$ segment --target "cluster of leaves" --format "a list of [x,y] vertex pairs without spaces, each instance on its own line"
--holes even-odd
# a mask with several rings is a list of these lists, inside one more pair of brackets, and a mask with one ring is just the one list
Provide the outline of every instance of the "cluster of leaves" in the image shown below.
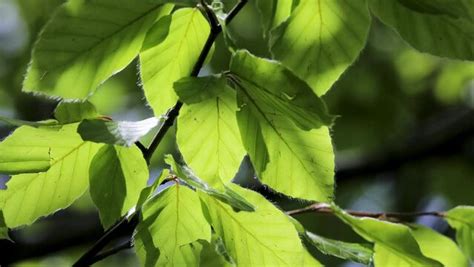
[[[54,120],[35,122],[1,119],[20,127],[0,144],[0,172],[12,175],[5,190],[0,191],[0,237],[8,238],[7,229],[31,224],[39,218],[69,206],[88,189],[105,228],[133,214],[140,214],[140,220],[133,238],[136,251],[144,265],[269,265],[317,266],[321,264],[303,247],[302,239],[324,253],[366,264],[373,262],[379,266],[416,265],[467,266],[474,258],[474,207],[458,207],[440,215],[456,230],[458,246],[451,240],[426,227],[396,223],[381,219],[354,217],[334,205],[334,156],[329,129],[334,121],[321,98],[356,59],[366,42],[373,14],[394,29],[417,50],[444,57],[474,61],[474,4],[472,0],[443,1],[385,0],[258,0],[256,4],[261,12],[262,25],[272,58],[264,59],[236,47],[227,28],[226,14],[221,1],[213,1],[214,11],[191,0],[70,0],[56,11],[40,35],[34,49],[22,90],[63,100],[56,109]],[[290,197],[330,204],[331,211],[369,243],[357,244],[328,239],[306,231],[300,224],[257,193],[231,183],[245,155],[249,156],[258,178],[272,189]],[[127,66],[137,57],[145,98],[156,116],[139,122],[119,122],[97,113],[93,105],[87,101],[99,85]],[[149,185],[148,151],[138,141],[153,128],[161,128],[172,116],[170,109],[180,111],[177,120],[177,142],[182,158],[165,157],[169,167]],[[196,64],[209,53],[209,44],[218,32],[215,27],[222,27],[228,48],[234,53],[229,67],[217,74],[197,77]]]

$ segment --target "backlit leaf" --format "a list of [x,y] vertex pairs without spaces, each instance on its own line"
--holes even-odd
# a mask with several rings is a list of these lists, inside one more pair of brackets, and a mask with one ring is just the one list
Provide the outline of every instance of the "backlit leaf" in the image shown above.
[[445,218],[448,222],[450,226],[456,229],[456,240],[458,244],[461,248],[464,253],[470,260],[474,262],[474,207],[468,206],[459,206],[447,212]]
[[170,24],[168,34],[165,39],[158,44],[140,53],[140,73],[145,93],[146,99],[154,111],[155,115],[161,115],[174,105],[178,99],[173,88],[173,83],[183,77],[189,76],[196,62],[207,39],[210,29],[208,22],[197,8],[182,8],[173,13]]
[[352,216],[334,205],[333,209],[336,215],[345,223],[351,227],[357,233],[366,240],[374,243],[374,264],[377,266],[442,266],[442,264],[432,259],[426,257],[418,245],[416,240],[411,233],[410,228],[404,225],[367,217],[359,218]]
[[366,43],[371,21],[366,0],[301,0],[287,21],[272,31],[271,50],[275,58],[281,61],[309,84],[318,95],[322,95],[327,92],[339,77],[355,60]]
[[227,250],[235,261],[237,266],[313,266],[321,265],[314,259],[305,257],[306,251],[299,238],[298,233],[292,223],[283,212],[279,210],[258,193],[233,185],[232,189],[246,198],[257,207],[256,211],[252,212],[241,211],[237,212],[226,204],[205,194],[199,194],[206,204],[210,222],[217,235],[221,237]]
[[428,257],[436,260],[440,262],[445,266],[469,266],[469,263],[467,259],[453,241],[449,238],[435,231],[430,228],[419,225],[410,225],[411,231],[413,236],[416,240],[423,254]]
[[199,257],[202,245],[194,242],[200,240],[210,241],[211,237],[211,228],[202,214],[201,203],[196,192],[183,185],[176,184],[170,187],[145,204],[142,210],[142,216],[135,235],[135,248],[142,262],[146,266],[170,266],[197,265],[199,262]]
[[49,169],[45,172],[15,175],[8,181],[6,190],[0,190],[0,207],[3,211],[6,223],[10,227],[15,227],[30,224],[40,217],[45,216],[68,206],[85,192],[89,184],[89,167],[92,159],[102,145],[83,141],[76,132],[78,124],[69,124],[61,127],[39,128],[32,128],[25,126],[14,132],[12,136],[21,135],[24,140],[23,144],[28,147],[43,147],[50,150],[51,160]]
[[50,96],[71,99],[83,99],[93,93],[97,87],[111,76],[126,67],[138,54],[142,46],[146,33],[158,18],[169,13],[173,5],[163,5],[163,1],[153,1],[141,0],[137,1],[119,0],[71,0],[60,7],[42,32],[33,50],[33,56],[23,86],[23,91],[45,94]]
[[[290,93],[294,98],[288,100],[284,95],[278,101],[268,94],[257,95],[257,89],[249,79],[246,83],[231,77],[237,88],[240,108],[237,114],[238,122],[243,142],[259,178],[266,184],[277,191],[293,197],[324,202],[330,201],[333,195],[334,173],[334,155],[328,127],[321,127],[310,130],[303,130],[288,118],[293,116],[293,120],[310,127],[319,121],[310,114],[311,109],[317,111],[318,107],[305,108],[310,105],[322,105],[321,101],[308,88],[299,95]],[[254,58],[245,53],[240,52],[233,60],[231,70],[237,73],[248,73],[251,69],[239,70],[245,66],[252,66],[260,75],[257,82],[272,85],[274,81],[281,79],[286,86],[290,81],[279,77],[285,77],[281,66],[269,61]],[[273,91],[288,90],[285,86],[278,87],[276,83]],[[293,84],[293,86],[305,84],[300,81]],[[273,72],[268,70],[280,69],[282,72]],[[294,75],[291,81],[297,81]],[[299,101],[297,97],[307,99]],[[305,87],[298,87],[297,91]]]
[[212,186],[219,186],[230,181],[235,175],[245,155],[245,150],[242,144],[236,118],[237,105],[234,90],[226,85],[225,79],[214,77],[206,77],[204,78],[186,78],[175,83],[174,87],[181,101],[185,103],[178,118],[177,142],[184,159],[197,175]]

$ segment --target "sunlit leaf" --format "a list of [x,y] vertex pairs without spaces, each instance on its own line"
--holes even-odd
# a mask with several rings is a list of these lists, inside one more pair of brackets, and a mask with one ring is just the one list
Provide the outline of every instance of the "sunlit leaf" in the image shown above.
[[78,127],[78,132],[83,139],[84,140],[98,143],[113,144],[124,146],[131,146],[151,130],[164,122],[164,118],[157,118],[153,117],[140,121],[133,122],[123,121],[113,121],[106,119],[83,120]]
[[443,266],[439,262],[426,257],[418,245],[416,240],[411,233],[410,228],[404,225],[367,217],[359,218],[352,216],[334,205],[332,209],[341,220],[348,225],[357,233],[366,240],[374,243],[374,264],[377,266]]
[[[249,79],[247,83],[231,78],[236,84],[240,109],[237,113],[238,122],[243,142],[259,178],[266,184],[275,190],[293,197],[324,202],[330,201],[333,195],[334,173],[334,155],[328,127],[320,127],[316,129],[306,131],[299,127],[289,119],[293,112],[294,119],[307,126],[319,121],[313,117],[308,115],[309,111],[305,111],[305,107],[311,104],[318,105],[322,103],[314,99],[315,95],[307,88],[306,92],[299,95],[308,99],[300,101],[293,99],[296,103],[291,103],[292,99],[273,101],[273,97],[266,94],[257,95],[258,99],[253,98],[257,94],[256,87],[251,85]],[[253,58],[245,53],[239,53],[234,59],[232,64],[240,68],[248,65],[256,68],[255,72],[260,74],[257,82],[273,84],[270,80],[275,81],[279,80],[281,72],[261,71],[266,68],[270,70],[282,68],[273,62]],[[275,90],[283,88],[287,91],[287,87],[279,87],[275,84]],[[293,84],[293,86],[305,84],[300,81]],[[305,116],[307,121],[299,120]],[[244,72],[241,70],[236,68],[236,72]],[[301,106],[292,108],[302,102]],[[296,79],[293,75],[292,82]],[[246,70],[244,74],[251,71]],[[318,108],[312,106],[313,110]],[[252,90],[252,94],[247,93]],[[240,63],[233,62],[244,61]]]
[[450,226],[456,229],[456,240],[458,244],[461,248],[464,253],[470,260],[474,262],[474,207],[468,206],[459,206],[447,212],[445,218],[448,222]]
[[176,184],[170,187],[145,204],[142,210],[142,216],[135,235],[135,248],[142,262],[146,266],[196,266],[199,262],[199,257],[202,245],[194,242],[200,240],[210,241],[211,237],[211,229],[202,213],[200,201],[196,192],[183,185]]
[[288,20],[272,31],[271,51],[276,59],[281,61],[309,84],[318,95],[322,95],[327,92],[339,77],[356,59],[366,42],[371,22],[366,0],[300,0],[298,5],[292,13]]
[[153,1],[141,0],[131,2],[127,0],[109,0],[97,1],[71,0],[59,8],[41,34],[33,50],[33,56],[23,86],[23,91],[45,94],[51,96],[72,99],[83,99],[93,93],[97,87],[111,76],[126,67],[139,53],[147,31],[152,26],[156,19],[169,13],[173,5],[163,5],[163,1]]
[[207,77],[203,78],[186,78],[175,83],[174,87],[181,101],[185,103],[178,118],[177,133],[177,142],[184,159],[197,175],[212,186],[219,186],[230,181],[235,175],[245,155],[245,150],[242,144],[236,118],[237,105],[234,91],[226,85],[225,79],[216,77]]
[[469,263],[467,259],[453,241],[449,238],[435,231],[430,228],[419,225],[410,225],[412,236],[416,239],[422,253],[426,256],[433,259],[437,260],[445,266],[469,266]]
[[93,159],[90,168],[90,194],[93,201],[99,210],[102,225],[107,228],[113,224],[137,204],[141,191],[146,185],[149,176],[147,164],[140,150],[136,146],[128,148],[110,145],[106,145],[99,150]]
[[332,125],[333,117],[329,115],[324,102],[312,92],[311,88],[286,68],[276,62],[256,57],[245,51],[240,51],[235,53],[232,59],[230,68],[232,81],[238,85],[238,91],[261,110],[263,114],[271,112],[283,114],[300,127],[306,130],[320,127],[323,125]]
[[[401,36],[404,39],[417,50],[440,56],[461,59],[470,60],[474,60],[474,1],[470,0],[458,0],[443,3],[452,8],[448,9],[438,3],[444,2],[440,0],[434,1],[429,1],[430,5],[438,8],[436,9],[451,13],[460,10],[466,14],[458,18],[454,17],[450,14],[436,14],[422,13],[412,7],[407,6],[406,2],[412,3],[415,1],[403,0],[404,4],[399,0],[370,0],[371,10],[381,21],[395,29]],[[417,0],[418,4],[426,4],[428,1],[424,1]]]
[[85,192],[89,184],[89,167],[92,159],[101,145],[83,141],[76,132],[78,124],[69,124],[61,127],[41,128],[32,128],[25,126],[14,132],[12,136],[18,136],[24,139],[23,145],[27,147],[43,147],[48,150],[51,157],[50,168],[45,172],[15,175],[8,181],[6,190],[0,190],[0,207],[3,211],[6,223],[10,227],[15,227],[30,224],[40,217],[51,214],[59,209],[65,208]]
[[[237,266],[282,266],[286,265],[295,266],[310,266],[321,265],[314,259],[304,257],[306,252],[299,238],[298,233],[293,225],[283,212],[279,210],[259,194],[242,188],[233,184],[232,189],[243,196],[255,205],[257,208],[255,212],[248,212],[244,211],[236,212],[229,206],[224,203],[205,194],[199,194],[206,204],[210,222],[217,235],[221,237],[227,250],[235,261]],[[305,262],[305,260],[311,260],[311,262]]]
[[189,76],[199,56],[210,31],[210,28],[208,23],[201,13],[199,9],[183,8],[173,13],[167,37],[155,46],[147,45],[150,49],[145,50],[140,53],[140,73],[147,101],[153,109],[156,116],[163,114],[176,103],[178,99],[173,88],[173,83],[183,77]]
[[45,136],[43,132],[28,126],[24,126],[17,129],[15,132],[0,143],[0,173],[8,174],[31,173],[46,171],[50,168],[51,156],[51,147],[45,146],[43,142],[49,140],[48,136]]

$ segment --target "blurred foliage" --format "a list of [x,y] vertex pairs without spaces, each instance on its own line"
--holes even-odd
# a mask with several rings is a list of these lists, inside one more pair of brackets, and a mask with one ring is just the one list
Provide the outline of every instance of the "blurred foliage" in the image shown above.
[[[366,153],[375,151],[382,152],[408,136],[416,134],[417,126],[437,115],[454,108],[474,108],[474,64],[465,62],[439,58],[418,52],[409,46],[393,31],[374,19],[368,44],[358,59],[324,97],[332,113],[340,116],[332,130],[338,161],[349,155],[356,158]],[[337,203],[346,208],[368,210],[418,210],[426,207],[442,210],[461,204],[474,205],[474,198],[471,191],[474,187],[473,146],[453,155],[433,157],[415,164],[408,164],[396,172],[380,174],[337,184]],[[51,118],[56,102],[52,100],[26,95],[21,92],[22,79],[28,64],[31,47],[39,31],[61,0],[1,0],[0,5],[0,115],[8,116],[26,120],[37,120]],[[96,105],[100,113],[122,120],[140,120],[153,114],[146,104],[137,74],[136,63],[132,63],[128,68],[103,84],[90,100]],[[260,56],[269,56],[262,29],[258,27],[260,18],[253,0],[237,18],[229,30],[238,47],[245,48]],[[362,241],[350,229],[332,216],[306,214],[297,217],[309,231],[331,238],[352,242]],[[70,265],[84,248],[75,248],[46,258],[24,262],[17,266],[37,266]],[[225,41],[221,36],[216,45],[214,54],[206,71],[218,72],[227,69],[230,53],[221,44]],[[161,155],[175,152],[174,129],[171,129],[152,160],[156,177],[164,163]],[[134,254],[125,252],[102,262],[97,266],[137,265]],[[90,198],[86,195],[74,206],[78,212],[89,212],[92,208]],[[284,209],[299,207],[305,205],[279,197],[272,199]],[[318,258],[327,265],[343,264],[342,260],[318,254]],[[12,129],[0,124],[0,133],[3,137]],[[28,234],[41,235],[41,226],[37,225]],[[150,133],[143,142],[147,145],[155,133]],[[441,202],[433,200],[442,198]]]

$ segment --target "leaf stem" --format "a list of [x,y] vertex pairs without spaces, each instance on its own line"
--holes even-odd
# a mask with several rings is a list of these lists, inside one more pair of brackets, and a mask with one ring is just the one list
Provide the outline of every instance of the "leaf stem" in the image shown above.
[[[444,212],[437,211],[415,212],[374,212],[358,211],[346,210],[347,213],[353,216],[359,217],[382,218],[394,218],[398,219],[403,218],[412,217],[429,216],[442,217],[446,216]],[[292,216],[300,214],[310,213],[333,214],[335,213],[328,204],[320,203],[316,203],[304,208],[287,211],[286,214]]]

